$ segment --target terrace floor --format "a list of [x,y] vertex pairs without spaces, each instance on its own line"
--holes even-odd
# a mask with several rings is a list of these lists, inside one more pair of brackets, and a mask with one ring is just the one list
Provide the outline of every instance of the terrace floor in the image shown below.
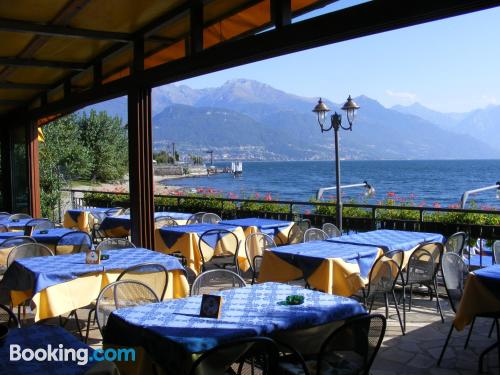
[[[478,373],[478,360],[480,352],[495,342],[495,338],[487,338],[492,320],[482,319],[477,319],[471,338],[468,349],[463,348],[468,329],[461,332],[454,331],[444,358],[441,367],[437,367],[437,361],[454,315],[446,300],[441,298],[446,323],[442,324],[439,315],[436,311],[435,302],[423,296],[417,296],[413,300],[414,304],[411,312],[407,313],[407,334],[402,336],[395,310],[391,308],[387,329],[383,344],[373,365],[371,373],[375,375],[423,374],[440,375],[466,375]],[[488,354],[484,362],[483,370],[485,374],[499,374],[497,350]],[[90,332],[89,344],[95,348],[100,348],[102,340],[96,325],[92,326]],[[85,328],[88,310],[80,309],[78,313],[81,326]],[[74,319],[68,322],[67,328],[77,335]],[[384,314],[385,310],[382,305],[375,305],[373,312]],[[53,319],[48,323],[59,324],[58,319]]]

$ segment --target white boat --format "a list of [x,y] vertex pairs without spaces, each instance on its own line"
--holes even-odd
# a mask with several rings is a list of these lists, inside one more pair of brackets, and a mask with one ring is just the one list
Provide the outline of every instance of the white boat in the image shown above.
[[243,163],[241,162],[232,162],[231,165],[231,170],[234,176],[238,176],[242,175],[243,171]]

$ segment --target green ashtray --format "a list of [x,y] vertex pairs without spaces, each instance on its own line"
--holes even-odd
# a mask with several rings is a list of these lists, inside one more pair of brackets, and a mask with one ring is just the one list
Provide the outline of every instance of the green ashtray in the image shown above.
[[103,254],[100,256],[100,260],[108,260],[110,256],[108,255],[110,254]]
[[304,303],[304,296],[302,295],[290,295],[286,297],[285,303],[288,305],[300,305]]

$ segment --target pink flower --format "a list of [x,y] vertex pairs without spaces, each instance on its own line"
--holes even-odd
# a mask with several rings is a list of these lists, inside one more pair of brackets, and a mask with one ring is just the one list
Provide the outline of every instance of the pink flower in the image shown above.
[[434,202],[433,205],[434,208],[441,208],[441,204],[437,202]]
[[387,195],[389,197],[395,197],[396,195],[396,193],[391,191],[392,192],[388,192]]
[[259,199],[260,198],[260,194],[258,193],[259,192],[255,193],[255,199]]
[[311,213],[312,212],[308,209],[307,211],[306,209],[304,213],[307,215],[310,215]]
[[460,205],[456,203],[457,204],[452,204],[448,205],[448,208],[457,209],[461,208],[460,207]]
[[271,193],[267,193],[264,198],[265,201],[272,201],[272,197]]

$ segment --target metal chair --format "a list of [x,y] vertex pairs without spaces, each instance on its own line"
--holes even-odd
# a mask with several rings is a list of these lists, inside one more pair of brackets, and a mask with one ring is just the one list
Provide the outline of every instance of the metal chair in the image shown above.
[[2,304],[0,304],[0,326],[7,326],[5,327],[10,328],[14,327],[17,328],[21,328],[20,322],[19,321],[14,312],[8,307]]
[[[233,266],[239,275],[239,270],[238,255],[240,244],[238,238],[234,233],[226,229],[211,229],[202,233],[198,241],[198,248],[200,252],[200,257],[202,261],[202,271],[206,270],[207,263],[210,262],[215,266],[225,268],[228,266]],[[220,250],[222,254],[218,255],[214,255],[216,249]],[[208,243],[214,243],[213,249]],[[226,261],[230,258],[230,262]]]
[[400,314],[395,294],[395,287],[401,272],[401,263],[396,260],[404,256],[402,251],[398,250],[381,256],[376,260],[371,269],[369,275],[369,280],[366,294],[364,294],[365,306],[367,305],[367,301],[371,298],[371,302],[369,308],[369,313],[371,313],[374,301],[377,295],[383,295],[385,306],[385,316],[387,320],[389,317],[389,295],[391,295],[394,303],[403,336],[405,332],[402,320]]
[[304,232],[300,227],[299,225],[295,224],[291,227],[291,228],[288,234],[288,244],[294,244],[303,242],[304,236]]
[[168,270],[162,264],[156,263],[144,263],[142,264],[132,266],[126,269],[118,276],[117,281],[122,280],[133,280],[142,282],[150,287],[161,300],[163,300],[168,286]]
[[219,291],[246,286],[245,281],[237,274],[229,270],[223,269],[215,269],[213,270],[206,271],[198,275],[192,285],[190,295],[195,295],[208,294]]
[[85,232],[81,231],[73,231],[65,234],[60,238],[55,248],[55,255],[66,254],[72,254],[77,253],[86,252],[90,250],[92,246],[92,240],[89,234]]
[[319,241],[328,239],[328,234],[321,229],[315,228],[308,228],[304,233],[304,241],[302,242]]
[[373,315],[365,315],[347,320],[344,324],[330,335],[322,345],[317,361],[317,375],[332,373],[332,370],[339,369],[347,369],[346,373],[361,374],[369,374],[371,366],[380,348],[386,329],[386,318],[378,314]]
[[32,219],[32,217],[30,215],[22,213],[16,213],[18,214],[14,214],[10,215],[9,220],[10,221],[26,219]]
[[327,233],[327,234],[329,238],[338,237],[342,235],[342,234],[338,227],[331,223],[324,223],[322,227],[322,230]]
[[245,249],[247,258],[250,264],[251,269],[252,273],[252,283],[253,285],[259,273],[263,255],[265,250],[276,247],[276,244],[272,237],[266,234],[259,232],[253,233],[247,236],[245,240]]
[[444,319],[437,291],[437,278],[436,278],[444,248],[441,243],[424,243],[415,249],[410,256],[402,282],[403,292],[403,314],[404,330],[406,330],[406,288],[410,287],[409,311],[411,311],[413,289],[413,285],[418,284],[423,285],[427,287],[432,299],[433,293],[436,298],[437,309],[441,317],[442,322],[444,323]]
[[53,229],[55,228],[55,224],[50,220],[45,218],[36,218],[31,220],[26,223],[25,227],[33,227],[33,230],[44,230]]
[[309,219],[300,219],[296,221],[295,220],[295,224],[300,227],[300,229],[304,232],[308,229],[312,227],[311,222]]
[[160,301],[154,291],[148,286],[142,282],[131,280],[120,280],[107,285],[99,294],[96,303],[96,318],[98,327],[101,334],[107,323],[110,314],[117,309],[158,302]]
[[13,248],[9,254],[7,258],[7,267],[9,267],[15,260],[23,258],[37,257],[46,256],[54,256],[53,252],[49,248],[42,244],[36,243],[24,243]]
[[[346,320],[344,324],[335,330],[322,344],[318,355],[304,361],[301,356],[293,355],[293,361],[290,361],[288,356],[281,357],[278,366],[282,375],[307,375],[311,374],[318,375],[345,374],[368,375],[374,360],[380,348],[386,329],[386,319],[383,315],[376,314],[372,315],[362,315]],[[289,346],[285,344],[285,349]]]
[[202,223],[202,217],[207,213],[205,212],[197,212],[189,217],[186,223],[187,225],[192,224],[197,224]]
[[155,229],[157,229],[161,228],[165,226],[177,226],[178,224],[176,220],[169,216],[162,216],[160,217],[156,217],[155,220]]
[[495,264],[500,264],[500,240],[496,240],[493,245],[493,252],[494,260]]
[[97,245],[96,250],[100,251],[107,250],[123,249],[128,248],[135,248],[136,246],[126,238],[112,238],[104,240]]
[[231,341],[218,346],[203,353],[192,365],[189,375],[221,374],[245,374],[249,373],[253,374],[272,375],[277,373],[277,365],[279,354],[278,346],[272,339],[265,337],[251,337]]
[[211,213],[206,213],[202,216],[201,221],[202,223],[217,224],[222,220],[217,214]]
[[457,254],[461,256],[463,255],[463,251],[467,242],[467,234],[464,232],[457,232],[450,236],[446,241],[444,245],[444,250],[447,254],[447,252],[452,252]]

